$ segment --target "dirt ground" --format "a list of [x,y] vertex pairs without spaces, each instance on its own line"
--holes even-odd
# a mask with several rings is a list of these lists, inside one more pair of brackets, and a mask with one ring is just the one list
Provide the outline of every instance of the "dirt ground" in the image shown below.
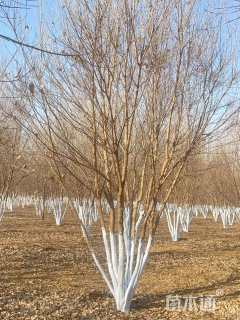
[[[127,315],[123,315],[115,311],[115,305],[100,275],[95,268],[84,243],[76,217],[70,214],[66,218],[62,226],[56,227],[52,216],[48,216],[44,221],[34,215],[33,209],[29,208],[4,215],[0,227],[0,320],[57,319],[71,320],[106,319],[188,319],[223,319],[240,320],[240,223],[224,231],[220,222],[215,224],[212,219],[194,218],[189,233],[184,233],[181,240],[175,244],[170,240],[166,225],[166,221],[162,220],[158,232],[158,238],[151,251],[150,258],[132,304],[132,311]],[[174,310],[174,300],[181,304],[178,310]],[[209,298],[210,306],[206,305]]]

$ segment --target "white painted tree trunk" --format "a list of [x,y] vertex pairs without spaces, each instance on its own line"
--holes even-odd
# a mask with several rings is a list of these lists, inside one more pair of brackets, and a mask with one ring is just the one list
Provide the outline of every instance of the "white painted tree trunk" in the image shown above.
[[92,223],[97,222],[98,218],[98,214],[95,203],[93,201],[93,203],[89,200],[82,200],[76,199],[74,200],[73,201],[73,206],[75,209],[77,213],[78,217],[85,227],[87,229],[89,229],[92,224]]
[[188,232],[190,227],[190,224],[192,220],[192,214],[190,206],[189,208],[179,208],[180,214],[180,220],[182,229],[184,232]]
[[205,206],[201,206],[200,209],[201,207],[200,211],[201,209],[201,213],[204,219],[207,219],[208,215],[208,208]]
[[56,225],[58,226],[62,225],[64,217],[66,213],[68,206],[68,202],[61,198],[55,198],[51,200],[49,204],[53,211],[53,212],[55,219]]
[[13,210],[13,197],[10,197],[8,196],[5,201],[5,209],[6,209],[12,212]]
[[220,214],[222,221],[224,230],[225,229],[228,227],[228,217],[227,210],[224,208],[223,208],[220,213]]
[[108,233],[102,228],[102,232],[107,261],[109,276],[113,294],[116,304],[117,310],[123,312],[128,312],[130,307],[131,301],[139,279],[142,273],[147,260],[152,242],[152,238],[150,235],[146,243],[141,239],[131,239],[124,231],[124,234],[116,234]]
[[36,212],[37,217],[38,216],[42,216],[45,206],[43,198],[39,197],[40,198],[35,198],[34,200],[34,204]]
[[215,222],[217,222],[220,214],[219,208],[214,208],[212,211],[213,217]]
[[5,199],[1,199],[0,197],[0,222],[2,220],[6,209],[6,203]]
[[228,223],[231,227],[234,223],[235,219],[235,213],[232,208],[229,208],[228,217]]
[[176,209],[166,209],[166,216],[169,230],[171,237],[173,241],[177,241],[179,240],[181,229],[182,231],[180,220],[180,212]]
[[[143,216],[143,212],[139,211],[138,219],[135,228],[135,236],[132,240],[130,233],[130,213],[128,207],[124,211],[124,231],[122,234],[109,232],[104,228],[102,228],[102,237],[105,251],[107,266],[107,273],[103,268],[97,258],[93,250],[90,248],[94,261],[103,277],[115,300],[117,310],[125,313],[129,311],[133,295],[148,258],[152,242],[152,237],[150,234],[146,241],[145,241],[139,237],[139,231]],[[83,233],[87,239],[88,237],[88,229],[82,224]]]

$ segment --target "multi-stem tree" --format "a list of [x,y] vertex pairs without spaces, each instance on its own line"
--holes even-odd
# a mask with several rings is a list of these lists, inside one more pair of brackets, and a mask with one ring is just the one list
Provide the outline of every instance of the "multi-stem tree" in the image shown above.
[[100,262],[91,243],[92,233],[82,224],[83,233],[93,258],[116,302],[117,309],[125,312],[129,310],[132,298],[148,257],[161,212],[177,184],[180,175],[189,158],[205,146],[228,122],[236,108],[228,93],[237,76],[230,64],[231,56],[219,42],[219,34],[206,13],[201,12],[195,0],[114,1],[94,0],[96,1],[64,1],[62,16],[64,23],[51,46],[63,48],[67,56],[28,56],[27,62],[32,68],[31,78],[24,80],[28,85],[23,93],[26,97],[18,107],[24,115],[22,125],[43,145],[55,171],[64,187],[66,174],[75,179],[89,195],[93,196],[98,213],[106,259],[106,269]]

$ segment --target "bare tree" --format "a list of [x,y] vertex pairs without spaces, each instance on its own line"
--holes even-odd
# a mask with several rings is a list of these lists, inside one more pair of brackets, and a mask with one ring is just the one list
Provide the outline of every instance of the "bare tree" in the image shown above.
[[236,110],[233,99],[228,94],[237,76],[230,64],[232,56],[219,44],[219,35],[207,15],[200,17],[196,1],[173,0],[165,1],[109,1],[99,0],[91,1],[64,1],[64,24],[61,36],[57,39],[73,56],[63,57],[49,56],[40,63],[38,57],[28,56],[28,62],[34,70],[30,79],[26,79],[20,90],[25,99],[17,106],[23,115],[21,123],[45,148],[49,160],[62,185],[66,185],[66,174],[74,178],[89,196],[93,197],[97,208],[106,258],[106,270],[99,260],[91,243],[92,234],[82,222],[82,230],[93,258],[116,302],[117,309],[125,312],[129,310],[132,297],[147,260],[159,220],[160,214],[177,184],[180,176],[190,156],[196,154],[210,142],[215,143],[221,129],[227,129],[232,115]]
[[0,131],[0,197],[1,201],[5,201],[7,197],[15,191],[17,187],[30,173],[24,153],[25,151],[26,142],[22,134],[22,131],[14,122],[5,120],[3,125],[1,122]]

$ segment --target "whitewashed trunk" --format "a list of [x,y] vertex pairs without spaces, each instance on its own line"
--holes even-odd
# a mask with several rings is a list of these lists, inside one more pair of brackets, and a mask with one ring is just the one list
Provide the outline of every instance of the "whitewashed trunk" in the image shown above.
[[[137,241],[132,240],[121,234],[113,234],[109,233],[108,235],[105,233],[104,237],[115,239],[111,246],[106,245],[107,241],[105,240],[105,248],[108,266],[108,272],[110,276],[114,294],[113,294],[116,304],[117,310],[125,313],[129,311],[132,299],[140,277],[142,273],[148,257],[152,241],[152,237],[150,235],[146,244],[145,244],[143,240],[139,238]],[[117,262],[115,260],[117,255]]]
[[[94,250],[90,246],[89,248],[95,263],[107,285],[115,301],[117,310],[126,313],[129,311],[132,299],[139,280],[143,272],[150,250],[152,242],[152,237],[150,234],[146,242],[141,239],[142,238],[132,239],[125,234],[115,234],[108,232],[102,227],[102,236],[106,255],[107,269],[107,273],[103,268],[95,254]],[[82,230],[86,239],[88,239],[87,230],[82,224]]]
[[180,216],[180,212],[176,210],[175,210],[171,212],[167,209],[166,212],[166,216],[169,230],[171,237],[173,241],[178,241],[180,236],[181,229]]
[[102,233],[107,263],[109,277],[110,279],[108,280],[111,284],[113,296],[115,300],[117,310],[123,312],[128,312],[130,307],[131,301],[139,279],[143,271],[150,249],[152,241],[152,237],[150,235],[146,245],[143,240],[139,238],[136,240],[130,239],[130,235],[126,232],[123,234],[119,234],[107,233],[103,227]]
[[0,198],[0,222],[2,220],[6,209],[6,203],[4,199],[2,201]]
[[[90,250],[94,260],[107,285],[111,292],[115,300],[117,310],[126,313],[129,311],[133,296],[141,275],[143,272],[150,250],[152,242],[152,237],[150,234],[145,241],[139,237],[139,231],[143,216],[143,212],[139,211],[137,222],[135,226],[135,236],[132,240],[130,233],[130,212],[128,208],[126,208],[124,214],[124,224],[123,233],[113,233],[102,227],[102,238],[103,240],[106,258],[107,272],[103,268],[95,255],[94,250]],[[86,238],[88,238],[88,229],[82,223],[82,228]]]

